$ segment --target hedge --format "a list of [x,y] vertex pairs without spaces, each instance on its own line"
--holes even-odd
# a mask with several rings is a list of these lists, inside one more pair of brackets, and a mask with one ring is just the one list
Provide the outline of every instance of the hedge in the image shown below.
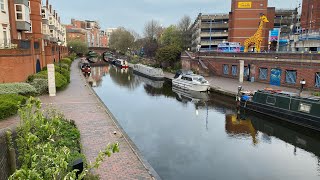
[[47,93],[48,91],[48,80],[46,79],[42,79],[43,78],[39,79],[33,79],[32,83],[31,81],[30,84],[31,85],[36,88],[37,92],[38,95],[42,95]]
[[0,84],[0,94],[17,94],[27,96],[33,96],[37,94],[37,90],[31,85],[27,83],[6,83],[4,84]]
[[71,66],[72,62],[72,60],[68,58],[62,58],[61,61],[61,63],[64,63],[69,65],[69,68]]
[[15,94],[4,94],[0,95],[0,120],[11,116],[16,114],[18,109],[19,101],[21,104],[25,104],[27,98],[23,96]]

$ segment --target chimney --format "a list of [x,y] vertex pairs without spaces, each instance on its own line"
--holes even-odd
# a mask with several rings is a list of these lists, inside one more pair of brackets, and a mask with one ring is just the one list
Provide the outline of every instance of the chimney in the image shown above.
[[49,0],[46,0],[46,7],[48,10],[49,6]]
[[51,15],[52,13],[52,5],[49,5],[49,11]]

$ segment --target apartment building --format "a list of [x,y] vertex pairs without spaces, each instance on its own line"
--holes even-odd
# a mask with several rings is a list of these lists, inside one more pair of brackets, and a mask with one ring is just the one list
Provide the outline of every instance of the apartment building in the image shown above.
[[[68,50],[66,47],[66,35],[64,27],[61,24],[57,13],[52,10],[52,6],[49,6],[49,1],[47,0],[45,6],[42,6],[42,0],[0,0],[1,16],[0,35],[0,39],[6,39],[6,43],[0,47],[0,82],[21,82],[26,80],[28,76],[40,71],[44,67],[55,62],[68,54]],[[50,17],[52,17],[57,21],[50,22]],[[61,45],[58,40],[62,41]]]
[[9,47],[11,44],[10,26],[9,15],[8,0],[0,0],[0,48],[9,48]]
[[192,49],[194,52],[199,44],[201,45],[201,50],[206,50],[210,51],[213,50],[217,50],[217,48],[218,44],[228,40],[228,27],[229,15],[227,14],[204,14],[200,13],[195,21],[191,27],[192,31]]
[[90,47],[106,47],[107,41],[107,37],[105,32],[101,30],[101,28],[98,22],[97,21],[87,20],[83,21],[74,19],[71,19],[71,24],[66,26],[67,30],[67,34],[68,40],[81,39],[82,41],[85,34],[85,38],[84,42],[86,42],[89,48]]

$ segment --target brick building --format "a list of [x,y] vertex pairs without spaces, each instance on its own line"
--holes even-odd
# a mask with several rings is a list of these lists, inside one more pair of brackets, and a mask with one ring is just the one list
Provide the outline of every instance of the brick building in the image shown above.
[[[210,53],[201,53],[200,58],[204,64],[208,67],[211,73],[216,76],[220,76],[237,79],[239,78],[240,64],[240,60],[244,60],[244,80],[249,80],[254,79],[254,81],[269,84],[274,83],[274,77],[278,78],[276,82],[278,86],[282,86],[299,88],[301,79],[306,80],[306,85],[305,87],[309,89],[320,90],[320,54],[305,54],[299,53],[295,54],[275,53],[222,53],[212,52]],[[181,57],[182,61],[182,65],[184,69],[192,69],[204,72],[204,71],[199,64],[198,58],[192,59],[184,53]]]
[[245,40],[253,35],[257,31],[260,20],[260,15],[262,14],[266,15],[269,21],[263,28],[263,40],[261,50],[267,50],[268,46],[268,42],[269,30],[273,28],[274,26],[275,8],[268,7],[268,0],[253,0],[245,2],[241,0],[232,0],[231,8],[231,12],[229,14],[229,39],[228,37],[229,42],[240,42],[243,46]]
[[320,1],[318,0],[303,0],[302,7],[301,21],[301,25],[304,30],[311,31],[317,30],[318,32],[320,29]]
[[84,42],[86,42],[89,48],[90,47],[106,47],[107,45],[107,36],[105,32],[101,30],[99,23],[96,21],[87,20],[83,21],[79,20],[71,19],[71,23],[70,25],[66,25],[67,31],[67,37],[69,41],[74,40],[80,39],[83,40],[85,35],[85,39]]
[[[40,71],[41,69],[49,64],[56,62],[61,58],[67,55],[68,51],[66,47],[58,45],[57,40],[63,40],[64,34],[63,27],[58,22],[57,12],[55,15],[56,23],[50,27],[59,33],[50,35],[49,37],[43,27],[44,23],[43,9],[41,0],[22,0],[18,1],[12,0],[8,0],[4,6],[8,9],[9,23],[6,27],[10,27],[10,39],[8,46],[0,47],[0,83],[13,82],[21,82],[26,80],[28,76]],[[46,7],[49,7],[49,2],[47,0]],[[56,41],[53,41],[53,37],[57,37]],[[66,42],[64,41],[62,45],[66,45]]]

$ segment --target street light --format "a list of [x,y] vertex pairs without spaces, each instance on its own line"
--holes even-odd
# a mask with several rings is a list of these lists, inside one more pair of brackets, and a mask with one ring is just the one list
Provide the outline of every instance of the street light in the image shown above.
[[59,52],[59,61],[60,75],[61,73],[61,64],[60,51],[60,46],[62,42],[61,43],[60,39],[58,39],[57,44],[58,44]]
[[300,80],[300,84],[301,84],[299,96],[303,95],[302,94],[302,90],[303,91],[305,84],[306,86],[306,82],[303,78],[301,82]]

